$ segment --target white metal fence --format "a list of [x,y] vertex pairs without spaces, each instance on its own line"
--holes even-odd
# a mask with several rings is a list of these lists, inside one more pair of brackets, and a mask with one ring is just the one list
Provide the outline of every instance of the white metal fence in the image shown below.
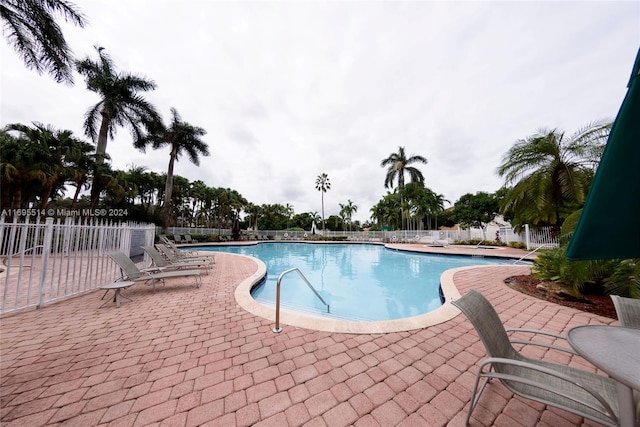
[[0,314],[35,306],[40,307],[50,302],[95,289],[102,284],[108,283],[120,276],[120,271],[116,264],[106,255],[109,251],[121,251],[138,260],[144,262],[141,246],[153,244],[155,233],[155,224],[120,223],[89,221],[74,221],[71,217],[65,220],[48,218],[43,222],[41,218],[25,217],[20,223],[16,217],[12,222],[6,222],[4,217],[0,217],[0,289]]
[[[0,218],[0,314],[35,306],[40,307],[47,303],[92,290],[120,276],[119,267],[105,254],[115,250],[124,252],[137,262],[145,265],[149,262],[140,246],[153,244],[157,227],[152,224],[121,223],[65,220],[48,218],[43,222],[40,218],[27,217],[20,223],[16,217],[12,222],[6,222],[5,216]],[[467,240],[485,238],[483,230],[422,230],[370,231],[326,231],[324,236],[349,241],[399,243],[421,243],[447,245]],[[526,226],[522,233],[515,233],[512,229],[503,227],[498,230],[502,242],[523,242],[529,250],[558,245],[558,238],[551,227],[534,229]],[[314,235],[308,231],[260,230],[252,232],[243,231],[242,238],[246,240],[296,240],[313,239]],[[220,234],[230,239],[230,230],[186,228],[169,230],[169,236],[175,234]],[[494,230],[488,230],[485,240],[495,240]]]
[[[390,243],[394,242],[401,243],[429,243],[446,245],[473,240],[486,241],[495,241],[498,237],[502,243],[509,244],[515,242],[523,243],[528,251],[542,247],[558,247],[559,239],[555,232],[553,227],[530,227],[526,224],[522,232],[516,232],[510,227],[489,227],[485,230],[477,228],[449,230],[400,230],[378,231],[325,231],[324,237],[364,242],[371,241]],[[247,231],[243,230],[241,234],[241,240],[306,240],[313,239],[315,235],[310,231],[266,230]],[[231,229],[221,229],[177,227],[170,227],[167,231],[168,238],[172,238],[176,235],[183,237],[187,235],[217,235],[222,240],[231,240]],[[323,231],[318,231],[317,236],[321,235]]]

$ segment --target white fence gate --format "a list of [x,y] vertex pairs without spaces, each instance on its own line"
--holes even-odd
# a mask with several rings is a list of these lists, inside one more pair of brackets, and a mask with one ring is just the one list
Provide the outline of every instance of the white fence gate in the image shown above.
[[17,217],[11,222],[5,222],[5,217],[0,217],[0,257],[3,261],[0,265],[0,315],[32,306],[40,307],[50,302],[95,289],[101,285],[112,281],[121,275],[118,267],[106,254],[110,251],[121,251],[141,261],[146,261],[142,256],[141,245],[153,245],[155,234],[155,224],[145,224],[102,222],[93,221],[74,222],[72,218],[67,218],[63,223],[61,219],[46,218],[43,223],[39,217],[26,217],[19,223]]

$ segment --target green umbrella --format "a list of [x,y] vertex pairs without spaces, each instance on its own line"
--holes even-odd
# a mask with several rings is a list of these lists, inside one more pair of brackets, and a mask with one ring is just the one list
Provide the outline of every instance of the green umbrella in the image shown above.
[[613,125],[602,157],[589,192],[580,218],[567,250],[567,258],[573,260],[640,258],[640,50],[639,49],[628,85],[628,90]]

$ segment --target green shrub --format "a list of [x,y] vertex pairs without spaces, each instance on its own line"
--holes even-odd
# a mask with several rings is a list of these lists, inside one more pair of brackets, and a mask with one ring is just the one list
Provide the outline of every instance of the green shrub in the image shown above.
[[561,227],[560,234],[560,243],[564,245],[564,244],[568,244],[569,237],[574,231],[576,227],[583,209],[581,209],[574,212],[567,217],[564,221]]
[[514,242],[509,242],[508,246],[513,247],[511,248],[526,250],[526,244],[522,242],[512,241]]
[[581,209],[574,212],[567,217],[562,224],[561,229],[561,235],[567,235],[573,233],[576,227],[582,212],[582,209]]
[[506,246],[508,245],[504,242],[500,241],[493,241],[478,239],[472,239],[463,241],[456,240],[455,239],[454,244],[459,245],[482,246]]
[[611,260],[575,261],[569,261],[566,257],[566,248],[565,246],[555,249],[541,251],[539,257],[534,261],[533,276],[542,280],[549,280],[567,286],[576,297],[581,297],[585,294],[600,294],[604,293],[605,289],[604,283],[607,278],[612,275],[619,261]]
[[611,276],[605,279],[605,286],[608,293],[633,298],[640,299],[640,259],[626,259],[620,261],[614,270]]

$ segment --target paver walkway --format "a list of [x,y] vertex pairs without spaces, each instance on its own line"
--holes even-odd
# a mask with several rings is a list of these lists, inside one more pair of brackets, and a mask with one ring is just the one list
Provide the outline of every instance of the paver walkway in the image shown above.
[[[407,332],[373,335],[335,334],[285,326],[281,334],[272,333],[273,323],[243,311],[234,300],[234,287],[257,270],[253,260],[232,254],[219,254],[214,270],[203,278],[202,288],[191,287],[191,280],[172,280],[156,291],[138,284],[126,293],[134,302],[125,300],[119,310],[111,303],[100,309],[102,292],[95,292],[41,308],[0,318],[0,421],[3,426],[63,425],[68,426],[331,426],[463,426],[478,362],[487,356],[476,334],[463,314],[441,325]],[[567,308],[519,294],[502,284],[505,277],[527,272],[527,267],[509,266],[494,268],[480,268],[457,272],[454,278],[461,295],[472,288],[478,289],[494,304],[507,326],[541,328],[560,333],[578,324],[608,324],[615,321]],[[582,426],[582,419],[566,412],[512,396],[501,384],[488,385],[472,418],[472,426]],[[570,360],[562,356],[558,360],[588,369],[590,365],[580,359]]]

